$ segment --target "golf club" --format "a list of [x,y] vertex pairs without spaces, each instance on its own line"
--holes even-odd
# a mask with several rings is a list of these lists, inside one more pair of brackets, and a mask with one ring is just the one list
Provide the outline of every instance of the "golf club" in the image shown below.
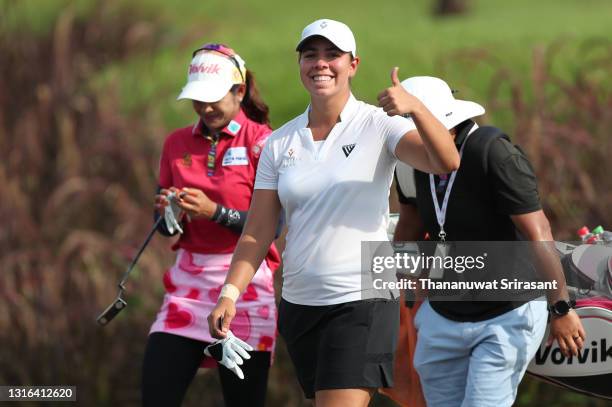
[[128,267],[118,285],[119,291],[115,301],[104,310],[97,318],[97,323],[103,326],[108,324],[119,312],[127,306],[127,302],[123,298],[123,294],[126,289],[125,284],[133,268],[154,234],[159,224],[164,218],[160,216],[154,224],[152,229],[149,233],[136,255]]

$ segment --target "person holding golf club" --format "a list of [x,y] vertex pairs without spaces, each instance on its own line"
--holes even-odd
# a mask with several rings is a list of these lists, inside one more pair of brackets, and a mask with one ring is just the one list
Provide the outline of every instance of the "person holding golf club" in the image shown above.
[[[398,159],[426,171],[444,173],[459,167],[459,157],[448,132],[419,101],[400,88],[396,67],[391,74],[391,86],[381,93],[381,109],[357,100],[352,94],[350,85],[360,63],[352,30],[342,23],[327,18],[310,23],[303,31],[297,46],[299,71],[302,84],[311,97],[306,111],[274,132],[266,144],[260,160],[249,216],[233,257],[230,270],[217,305],[208,318],[211,336],[225,338],[237,315],[237,299],[247,288],[274,237],[275,225],[283,209],[288,228],[284,255],[282,298],[279,307],[279,331],[285,340],[300,383],[306,397],[314,400],[317,407],[334,406],[366,406],[375,388],[392,386],[392,370],[399,318],[398,291],[378,291],[361,283],[361,242],[387,240],[388,198],[394,167]],[[411,119],[398,116],[410,113]]]
[[[179,406],[199,366],[211,367],[216,364],[203,351],[220,361],[219,373],[226,406],[264,406],[269,369],[275,344],[276,328],[276,310],[272,272],[279,266],[280,257],[270,241],[255,268],[258,273],[237,299],[230,346],[206,348],[216,340],[210,336],[205,317],[211,312],[216,303],[228,271],[232,255],[244,224],[252,193],[258,161],[265,142],[271,132],[267,106],[260,97],[253,74],[245,66],[245,62],[232,49],[220,44],[206,44],[195,51],[188,72],[188,82],[177,99],[190,99],[198,119],[195,124],[174,131],[166,138],[160,159],[159,192],[154,199],[158,215],[173,218],[174,222],[161,222],[160,233],[179,232],[180,236],[173,247],[177,252],[176,262],[163,276],[165,291],[163,304],[151,328],[143,362],[142,393],[144,406]],[[227,358],[237,354],[247,360],[240,366]],[[249,355],[242,349],[255,349]],[[169,204],[175,211],[165,211]]]

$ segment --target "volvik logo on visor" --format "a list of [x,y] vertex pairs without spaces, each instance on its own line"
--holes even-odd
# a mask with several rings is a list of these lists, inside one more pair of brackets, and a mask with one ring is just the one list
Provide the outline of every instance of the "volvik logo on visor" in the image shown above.
[[221,67],[220,65],[216,64],[208,64],[204,63],[202,64],[190,64],[189,70],[189,74],[197,73],[218,74],[220,73]]

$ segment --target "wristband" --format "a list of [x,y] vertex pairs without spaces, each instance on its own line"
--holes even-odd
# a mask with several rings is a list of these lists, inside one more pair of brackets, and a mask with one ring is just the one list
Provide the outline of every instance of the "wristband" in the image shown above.
[[220,223],[219,220],[221,217],[224,217],[227,211],[227,210],[223,205],[219,204],[218,203],[214,214],[212,215],[211,220],[212,221],[218,223]]
[[231,208],[227,208],[220,204],[218,204],[215,212],[211,218],[211,221],[220,224],[224,226],[229,227],[240,224],[244,222],[243,216],[241,215],[240,211]]
[[228,283],[223,286],[220,293],[219,298],[223,297],[227,297],[235,303],[240,295],[240,291],[239,290],[235,285],[231,284]]

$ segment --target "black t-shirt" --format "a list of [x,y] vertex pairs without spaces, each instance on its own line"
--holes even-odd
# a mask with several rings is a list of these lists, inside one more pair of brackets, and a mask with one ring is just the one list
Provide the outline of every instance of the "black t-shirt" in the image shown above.
[[[486,158],[481,156],[483,149],[475,148],[471,143],[485,141],[476,134],[486,130],[479,128],[468,138],[457,174],[450,194],[444,227],[447,241],[516,241],[520,238],[510,216],[534,212],[541,209],[536,180],[533,169],[527,159],[513,144],[502,138],[498,137],[490,143]],[[470,302],[432,301],[431,306],[440,314],[450,319],[458,321],[481,321],[495,317],[521,305],[524,302]],[[415,170],[415,180],[419,212],[427,232],[432,240],[437,240],[439,229],[430,189],[429,174]],[[458,134],[454,142],[459,150],[475,122],[469,120],[458,126]],[[438,201],[441,205],[445,188],[438,188]],[[439,177],[435,177],[437,187],[439,184]]]

